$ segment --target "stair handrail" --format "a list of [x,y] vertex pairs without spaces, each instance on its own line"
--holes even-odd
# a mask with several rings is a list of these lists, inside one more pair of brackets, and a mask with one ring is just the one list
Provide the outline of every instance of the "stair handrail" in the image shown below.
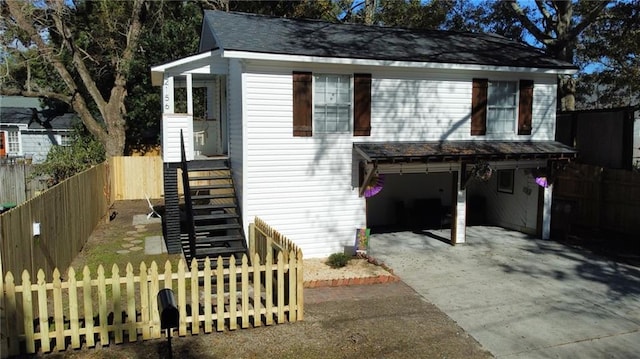
[[188,235],[189,237],[190,258],[196,258],[195,232],[195,226],[193,210],[193,206],[188,174],[188,164],[186,159],[186,155],[184,141],[183,132],[181,129],[180,132],[181,160],[182,177],[185,200],[185,205]]

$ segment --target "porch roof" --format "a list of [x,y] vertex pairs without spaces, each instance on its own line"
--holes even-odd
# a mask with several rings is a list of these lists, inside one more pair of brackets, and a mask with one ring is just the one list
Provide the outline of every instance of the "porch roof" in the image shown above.
[[552,141],[519,142],[509,141],[434,141],[432,142],[385,142],[355,143],[354,148],[367,162],[436,162],[459,161],[492,160],[548,159],[550,160],[573,159],[577,157],[577,150],[558,142]]

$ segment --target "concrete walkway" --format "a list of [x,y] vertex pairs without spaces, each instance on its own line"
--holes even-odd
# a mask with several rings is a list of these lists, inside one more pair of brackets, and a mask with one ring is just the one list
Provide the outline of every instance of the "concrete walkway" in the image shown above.
[[437,238],[449,238],[449,230],[420,233],[400,232],[372,235],[370,242],[371,255],[385,263],[407,284],[453,319],[497,358],[630,358],[640,356],[640,268],[619,263],[556,242],[534,239],[523,234],[498,227],[467,227],[467,243],[453,247]]

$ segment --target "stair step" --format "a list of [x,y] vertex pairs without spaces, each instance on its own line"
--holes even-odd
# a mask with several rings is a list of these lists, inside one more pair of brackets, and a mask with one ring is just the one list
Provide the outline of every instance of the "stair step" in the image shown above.
[[218,174],[214,175],[196,176],[189,176],[190,183],[192,181],[197,181],[218,180],[227,180],[231,179],[231,178],[230,174]]
[[229,230],[237,229],[241,229],[242,228],[240,224],[238,223],[232,223],[230,224],[219,224],[213,225],[195,226],[195,229],[196,233],[208,231]]
[[225,183],[221,184],[212,184],[206,185],[190,186],[191,191],[207,190],[218,189],[222,189],[233,188],[233,185],[229,183]]
[[187,171],[191,172],[195,172],[216,171],[229,171],[229,168],[224,166],[208,165],[204,165],[201,167],[194,167],[188,163],[187,167]]
[[232,208],[236,208],[236,204],[234,203],[217,203],[215,204],[197,205],[193,205],[193,209],[196,210],[206,210],[219,209]]
[[[210,246],[214,244],[219,244],[229,242],[241,242],[244,247],[244,237],[239,234],[234,235],[212,236],[201,236],[200,238],[196,238],[196,245],[208,245]],[[188,238],[182,239],[182,243],[188,247],[189,242]]]
[[246,249],[243,247],[210,247],[212,248],[198,249],[196,252],[196,258],[204,258],[208,256],[211,258],[214,256],[216,257],[220,255],[232,255],[238,253],[245,253]]
[[235,219],[239,218],[239,215],[235,213],[211,213],[213,214],[199,215],[194,215],[194,221],[213,220],[231,219]]
[[227,198],[235,198],[235,193],[221,193],[219,194],[196,195],[191,195],[192,200],[208,199]]
[[217,168],[221,168],[228,169],[228,162],[227,158],[214,158],[216,159],[198,160],[192,160],[187,163],[187,168],[192,169],[200,169]]

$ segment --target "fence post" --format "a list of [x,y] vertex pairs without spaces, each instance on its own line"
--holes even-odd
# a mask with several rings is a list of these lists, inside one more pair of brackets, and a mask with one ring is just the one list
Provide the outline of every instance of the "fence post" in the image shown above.
[[303,266],[303,256],[302,251],[298,249],[296,254],[297,270],[297,281],[296,285],[297,299],[297,320],[302,321],[304,318],[304,288],[303,283],[304,285],[303,271],[304,273]]
[[23,332],[20,323],[18,322],[17,311],[15,285],[14,278],[11,272],[8,272],[6,276],[6,280],[3,285],[3,291],[7,290],[2,303],[2,309],[4,312],[3,319],[0,323],[0,328],[3,334],[3,345],[9,346],[7,351],[4,346],[0,354],[4,359],[10,355],[15,355],[19,354],[18,335],[9,335],[10,331],[9,330],[11,323],[13,323],[16,334]]
[[256,231],[254,223],[250,223],[249,226],[249,256],[251,261],[255,255],[256,251],[256,235],[255,231]]
[[[9,332],[6,326],[7,322],[6,313],[6,308],[4,296],[5,288],[1,263],[1,257],[0,259],[0,354],[4,359],[8,354],[8,334]],[[7,352],[7,355],[3,354]]]

